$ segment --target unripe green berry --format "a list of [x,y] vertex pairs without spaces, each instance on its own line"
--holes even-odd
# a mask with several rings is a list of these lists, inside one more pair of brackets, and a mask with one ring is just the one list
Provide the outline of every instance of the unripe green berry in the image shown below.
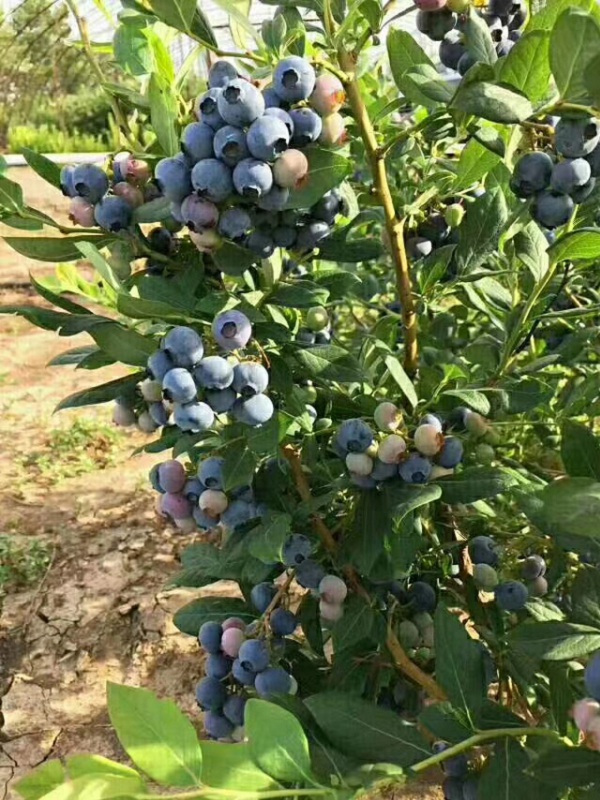
[[449,227],[456,229],[461,223],[465,214],[465,210],[463,206],[457,203],[447,207],[444,213],[444,218]]
[[332,419],[323,417],[325,418],[320,418],[316,420],[313,427],[315,431],[324,430],[330,428],[333,424]]
[[498,585],[499,581],[497,573],[495,569],[489,565],[484,563],[483,563],[473,565],[473,578],[478,587],[486,591],[492,591]]
[[415,624],[408,620],[403,620],[398,627],[398,636],[402,646],[406,649],[415,647],[419,644],[421,637],[419,630]]
[[481,443],[477,445],[475,451],[475,455],[477,462],[483,465],[488,465],[492,463],[495,458],[495,453],[494,448],[490,445],[485,443]]
[[448,10],[458,14],[462,14],[466,12],[469,8],[471,4],[471,0],[447,0],[446,7]]
[[431,615],[427,612],[418,612],[413,615],[412,620],[422,634],[423,634],[424,630],[434,625],[434,621]]
[[309,309],[306,316],[306,326],[311,330],[317,332],[323,330],[329,326],[329,316],[327,310],[321,306],[316,306]]
[[489,430],[489,426],[487,420],[478,413],[470,410],[465,413],[465,426],[468,432],[478,437],[485,435]]
[[430,648],[434,647],[435,631],[434,626],[428,626],[422,633],[423,646]]

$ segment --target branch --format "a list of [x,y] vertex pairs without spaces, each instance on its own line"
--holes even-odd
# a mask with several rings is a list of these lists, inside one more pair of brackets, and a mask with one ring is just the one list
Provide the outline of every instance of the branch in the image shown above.
[[417,320],[409,267],[404,238],[405,220],[397,217],[387,176],[384,154],[378,145],[373,126],[361,94],[356,73],[356,60],[350,53],[340,49],[338,56],[341,68],[349,77],[346,85],[348,98],[370,162],[375,187],[384,212],[386,226],[396,273],[397,290],[402,309],[402,316],[404,332],[404,369],[411,378],[416,373],[418,365]]

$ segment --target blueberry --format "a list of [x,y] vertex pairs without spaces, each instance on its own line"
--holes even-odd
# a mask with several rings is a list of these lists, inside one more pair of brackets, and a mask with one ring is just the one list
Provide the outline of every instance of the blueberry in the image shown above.
[[585,686],[587,694],[596,700],[600,700],[600,652],[596,652],[589,660],[585,670],[584,676]]
[[256,200],[265,195],[270,191],[273,185],[273,173],[270,166],[266,162],[248,158],[239,162],[234,169],[233,174],[233,183],[237,192],[242,196]]
[[267,389],[269,382],[269,375],[267,371],[261,364],[254,362],[242,362],[233,368],[233,389],[239,394],[246,398],[263,392]]
[[212,202],[196,195],[189,195],[183,202],[181,206],[181,215],[184,223],[189,227],[191,231],[200,232],[216,227],[219,217],[219,210]]
[[410,585],[408,592],[409,601],[414,610],[418,612],[431,612],[436,608],[437,600],[435,590],[428,584],[422,581],[418,581]]
[[83,164],[74,168],[71,178],[73,187],[77,195],[87,199],[90,203],[95,204],[99,202],[109,190],[109,180],[107,175],[99,166],[92,164]]
[[567,158],[579,158],[590,154],[600,142],[600,123],[592,117],[579,117],[575,118],[561,117],[555,128],[555,146],[558,153]]
[[136,208],[140,206],[144,203],[144,195],[140,188],[137,187],[125,182],[121,182],[113,185],[112,190],[114,195],[120,198],[133,208]]
[[523,609],[528,599],[528,592],[527,588],[523,583],[516,581],[508,581],[498,585],[495,590],[495,596],[498,606],[502,609],[508,611],[517,611]]
[[182,490],[183,495],[193,503],[197,504],[199,498],[205,488],[198,478],[193,478],[186,481]]
[[339,111],[345,102],[345,92],[344,87],[338,77],[328,73],[322,73],[316,80],[314,89],[309,102],[316,112],[322,116],[325,116]]
[[[277,185],[287,188],[294,188],[299,186],[308,174],[309,168],[309,164],[305,155],[299,150],[292,148],[284,152],[275,162],[273,169],[274,179]],[[296,220],[292,224],[297,224]]]
[[95,205],[94,216],[97,224],[102,228],[112,233],[117,233],[126,230],[131,226],[133,219],[132,207],[125,201],[122,198],[116,197],[106,197]]
[[506,57],[511,51],[515,44],[514,40],[508,39],[504,39],[496,45],[496,52],[499,58]]
[[158,465],[157,477],[159,485],[164,492],[171,493],[176,493],[182,491],[186,481],[186,474],[183,465],[178,460],[169,460]]
[[234,660],[232,667],[232,675],[236,681],[244,686],[253,686],[256,678],[256,673],[242,664],[239,658]]
[[96,223],[94,211],[94,205],[85,199],[79,196],[76,196],[71,199],[69,210],[69,219],[75,223],[84,227],[93,227]]
[[434,424],[421,423],[416,429],[413,436],[414,444],[417,450],[423,455],[431,457],[435,455],[440,451],[443,442],[443,438],[440,434],[438,426]]
[[535,580],[536,578],[544,576],[546,572],[546,561],[539,555],[535,554],[526,558],[522,565],[521,570],[522,577],[526,580]]
[[294,128],[294,133],[290,142],[293,147],[303,148],[312,143],[316,142],[321,134],[322,128],[322,120],[312,109],[306,108],[299,108],[289,112]]
[[219,109],[219,104],[223,89],[219,87],[214,87],[209,89],[206,93],[199,98],[198,103],[198,114],[200,121],[215,131],[222,127],[226,121],[221,115]]
[[255,689],[260,697],[267,698],[275,694],[286,694],[290,693],[292,686],[292,682],[290,674],[280,667],[271,667],[258,674],[255,683]]
[[234,370],[227,360],[219,356],[210,356],[201,360],[194,371],[194,379],[199,386],[206,389],[219,390],[224,390],[231,386],[234,379]]
[[161,159],[158,163],[155,170],[155,179],[160,190],[165,197],[173,203],[181,203],[192,192],[191,173],[191,167],[187,161],[178,157]]
[[199,528],[204,531],[209,530],[215,527],[216,523],[215,519],[211,518],[203,511],[195,505],[192,511],[193,518]]
[[600,144],[592,150],[592,152],[585,156],[586,160],[590,163],[591,169],[591,175],[595,178],[600,177]]
[[460,76],[464,76],[477,62],[478,64],[476,57],[470,52],[466,51],[459,60],[456,68]]
[[412,236],[406,238],[406,245],[408,254],[410,259],[415,260],[425,257],[433,251],[433,245],[432,241],[424,237],[418,236]]
[[298,233],[295,247],[299,251],[303,252],[312,250],[324,239],[330,234],[330,229],[326,222],[318,221],[313,221],[301,227]]
[[268,396],[264,394],[257,394],[246,399],[238,398],[232,407],[232,412],[236,419],[245,424],[254,427],[264,424],[272,418],[274,411],[274,407],[272,402]]
[[531,208],[531,214],[534,219],[544,227],[552,229],[559,227],[568,223],[572,216],[574,209],[574,204],[572,199],[566,194],[559,194],[548,191],[537,193]]
[[272,239],[275,246],[285,248],[291,248],[296,241],[297,235],[296,229],[291,227],[282,225],[273,230]]
[[238,75],[237,71],[233,65],[226,61],[222,60],[218,60],[210,68],[208,76],[208,83],[210,88],[223,88],[232,80],[236,79]]
[[174,422],[181,430],[185,431],[198,432],[206,430],[214,423],[214,414],[210,406],[203,402],[196,402],[184,404],[175,403],[174,412]]
[[501,16],[507,16],[511,11],[512,7],[514,4],[514,0],[489,0],[487,8],[487,13],[492,15]]
[[273,184],[273,185],[269,192],[258,199],[258,207],[263,210],[276,212],[284,209],[288,202],[290,194],[290,190],[286,188]]
[[227,199],[233,192],[233,185],[231,169],[225,164],[217,159],[209,158],[198,162],[192,169],[191,178],[193,188],[199,195],[207,198],[215,203],[220,203]]
[[211,158],[214,156],[213,141],[215,134],[214,130],[204,122],[198,122],[187,125],[182,134],[181,145],[182,151],[195,163],[203,159]]
[[218,345],[224,349],[229,351],[245,347],[252,335],[252,327],[248,318],[240,311],[232,310],[220,314],[214,319],[212,327],[213,335]]
[[[199,334],[194,330],[187,326],[176,326],[169,331],[162,342],[161,347],[168,355],[176,367],[191,368],[200,362],[203,356],[204,348],[202,340]],[[178,400],[178,402],[186,402],[186,400]]]
[[234,207],[224,211],[220,216],[218,228],[219,232],[224,236],[235,241],[243,238],[252,227],[252,221],[250,216],[246,210],[238,207]]
[[273,75],[273,89],[282,100],[293,103],[308,99],[314,90],[316,81],[316,73],[308,61],[298,56],[291,56],[278,63]]
[[467,51],[465,46],[462,40],[462,36],[459,31],[453,30],[448,33],[440,43],[439,56],[441,63],[448,69],[457,70],[460,59]]
[[290,131],[283,121],[272,115],[264,115],[253,122],[248,131],[247,138],[248,148],[252,156],[256,159],[268,162],[273,161],[288,148],[290,140]]
[[230,739],[235,727],[231,721],[221,714],[209,710],[204,715],[203,721],[204,729],[209,738],[216,740]]
[[197,392],[196,386],[192,377],[188,370],[183,368],[176,367],[165,374],[163,381],[163,391],[165,398],[173,402],[180,403],[190,403],[195,399]]
[[336,112],[323,118],[322,123],[322,129],[318,142],[327,147],[338,147],[344,144],[347,140],[347,135],[346,126],[344,118],[341,114]]
[[528,584],[528,588],[531,595],[535,597],[541,597],[545,596],[548,592],[549,587],[547,579],[543,576],[539,576],[539,577],[532,581]]
[[207,488],[221,490],[223,489],[223,473],[224,459],[222,458],[213,456],[204,460],[199,463],[197,472],[199,480]]
[[449,758],[443,762],[442,768],[446,774],[451,777],[461,778],[464,779],[467,775],[469,766],[467,758],[463,753],[457,756]]
[[400,464],[398,472],[400,476],[405,482],[413,484],[423,484],[427,482],[431,474],[432,464],[428,459],[416,454],[412,454],[406,461]]
[[78,194],[74,186],[73,175],[75,168],[72,166],[65,166],[61,169],[60,176],[60,184],[63,195],[73,198]]
[[493,590],[499,583],[497,572],[493,567],[485,563],[478,563],[473,565],[473,578],[478,587],[488,592]]
[[320,580],[318,587],[319,594],[324,601],[331,604],[342,604],[346,598],[348,593],[348,589],[346,584],[342,579],[335,575],[327,574]]
[[151,418],[157,426],[161,427],[167,425],[169,417],[169,413],[162,402],[154,402],[149,404],[148,408],[148,412]]
[[443,8],[435,11],[428,11],[422,10],[418,11],[416,18],[416,26],[419,31],[424,34],[433,41],[442,41],[447,34],[455,27],[456,21],[456,16],[446,8]]
[[265,117],[272,117],[283,123],[286,127],[289,135],[288,140],[288,145],[294,131],[294,127],[292,119],[289,114],[289,113],[282,109],[277,107],[272,107],[265,110]]
[[251,601],[259,613],[263,614],[266,610],[276,594],[276,589],[272,583],[263,582],[254,586],[251,591]]
[[239,659],[241,666],[247,670],[257,673],[261,672],[267,668],[269,664],[270,656],[268,645],[264,640],[256,639],[251,639],[244,642],[240,648]]
[[196,685],[196,699],[199,706],[204,710],[208,710],[217,711],[221,710],[227,698],[226,688],[220,681],[210,677],[205,677]]
[[340,200],[338,195],[333,192],[327,192],[311,209],[311,216],[330,225],[334,223],[336,217],[340,211]]
[[189,500],[179,493],[164,493],[160,499],[160,510],[162,514],[174,520],[188,519],[192,514],[192,506]]
[[249,156],[246,134],[240,129],[230,125],[226,125],[215,134],[214,141],[214,154],[227,165],[232,168],[241,161]]
[[495,540],[488,536],[479,535],[469,541],[468,549],[471,560],[474,564],[487,564],[493,567],[497,566],[499,562],[499,557],[497,547]]
[[582,158],[568,159],[560,162],[555,165],[552,172],[551,183],[552,190],[559,193],[569,194],[587,184],[591,177],[591,167],[588,161]]
[[204,623],[200,628],[198,636],[200,644],[205,651],[210,654],[218,654],[221,650],[221,639],[223,632],[222,626],[218,622],[209,621]]
[[218,96],[217,101],[219,114],[226,123],[239,127],[244,127],[250,124],[263,115],[265,108],[265,101],[260,91],[247,80],[237,78],[230,81]]
[[283,102],[277,93],[273,88],[271,84],[263,89],[263,97],[265,104],[265,114],[268,109],[273,108],[280,108],[283,104]]
[[337,443],[344,453],[361,453],[366,451],[373,443],[373,433],[370,427],[366,423],[359,419],[350,419],[344,421],[339,428],[336,439]]
[[223,713],[235,727],[240,727],[244,725],[244,715],[247,699],[239,695],[231,695],[226,701],[223,707]]
[[278,636],[287,636],[293,634],[298,624],[296,616],[290,611],[281,608],[277,608],[272,612],[270,619],[270,624],[273,635]]
[[222,526],[231,531],[261,516],[254,504],[246,502],[240,498],[230,503],[225,512],[221,515],[220,522]]
[[449,776],[444,779],[442,786],[444,800],[464,800],[463,791],[463,780],[460,778]]
[[224,655],[220,653],[215,653],[208,656],[205,666],[205,670],[207,677],[210,677],[220,681],[226,678],[230,674],[231,670],[232,661]]
[[295,578],[298,584],[304,588],[317,590],[320,583],[326,574],[325,569],[317,562],[308,558],[296,566]]
[[448,468],[454,468],[462,461],[464,449],[461,440],[455,437],[447,437],[444,442],[443,446],[437,458],[437,462],[443,467]]
[[587,183],[571,192],[571,198],[575,204],[581,204],[591,195],[595,188],[596,184],[596,179],[592,176]]
[[409,620],[403,620],[398,627],[398,636],[402,645],[406,649],[416,648],[419,644],[421,639],[421,635],[417,627]]
[[311,540],[307,537],[301,534],[292,534],[286,541],[282,549],[282,560],[285,566],[290,567],[294,567],[301,563],[305,560],[310,557],[313,547]]
[[164,255],[168,255],[172,252],[174,241],[172,233],[164,227],[155,227],[149,232],[147,237],[149,245],[153,250]]
[[369,476],[375,481],[382,481],[390,479],[398,475],[398,469],[396,463],[385,463],[375,458],[373,468]]

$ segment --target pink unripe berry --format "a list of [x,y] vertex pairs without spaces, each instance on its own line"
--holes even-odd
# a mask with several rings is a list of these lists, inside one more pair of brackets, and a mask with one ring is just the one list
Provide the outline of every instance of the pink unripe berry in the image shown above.
[[432,456],[438,453],[443,445],[443,436],[436,425],[430,424],[425,424],[419,426],[416,430],[414,436],[414,442],[415,446],[420,453],[426,456]]
[[428,11],[438,11],[446,6],[447,0],[414,0],[415,4],[419,10]]
[[146,433],[154,433],[159,427],[152,418],[149,412],[145,411],[140,414],[137,420],[138,429]]
[[144,196],[140,189],[126,182],[121,182],[114,185],[113,190],[114,194],[120,197],[131,206],[135,209],[144,203]]
[[318,590],[321,597],[326,603],[335,604],[342,604],[346,597],[348,592],[346,584],[342,579],[334,575],[325,575],[319,584]]
[[161,496],[161,509],[162,513],[175,520],[180,519],[186,519],[192,516],[192,504],[184,495],[177,493],[167,493]]
[[331,623],[337,622],[339,620],[343,617],[344,610],[342,605],[338,604],[333,604],[321,599],[319,605],[319,610],[321,618],[326,622]]
[[149,402],[160,402],[162,399],[162,383],[148,378],[143,381],[140,385],[140,390],[143,398]]
[[301,151],[292,148],[287,150],[278,157],[273,166],[273,173],[276,184],[284,188],[296,188],[300,186],[308,174],[309,166],[307,158]]
[[127,179],[138,183],[144,183],[151,179],[152,173],[150,166],[147,161],[136,159],[132,157],[128,159],[126,172],[127,176]]
[[402,421],[402,413],[395,404],[387,401],[383,401],[377,406],[374,413],[374,419],[377,426],[380,430],[390,432],[396,430],[400,425]]
[[464,420],[466,429],[471,433],[478,437],[482,436],[488,431],[489,427],[487,420],[478,413],[467,409]]
[[600,751],[600,717],[596,717],[589,722],[586,732],[586,742],[591,749],[596,751]]
[[232,658],[236,658],[242,645],[246,639],[246,637],[243,631],[236,627],[231,627],[223,632],[221,640],[221,646],[225,654]]
[[131,408],[118,403],[115,403],[113,410],[113,423],[121,427],[128,427],[136,424],[137,420],[135,413]]
[[336,112],[325,117],[322,122],[322,130],[319,139],[319,143],[328,146],[342,146],[347,140],[347,133],[344,119],[341,114]]
[[313,92],[309,100],[311,106],[316,110],[319,115],[324,116],[334,113],[340,110],[345,101],[346,97],[344,87],[340,80],[335,76],[328,73],[324,73],[317,78]]
[[181,214],[185,222],[191,229],[200,233],[206,230],[215,228],[219,219],[219,211],[215,204],[208,200],[201,198],[196,195],[191,195],[185,198],[181,206]]
[[392,434],[384,438],[380,445],[378,451],[378,459],[384,463],[389,464],[399,463],[402,460],[407,448],[405,440],[399,435]]
[[232,628],[236,628],[240,630],[245,631],[246,627],[246,623],[239,618],[235,617],[230,617],[225,620],[222,624],[223,631],[226,631]]
[[218,518],[228,507],[228,500],[225,493],[217,490],[207,489],[199,496],[199,508],[212,518]]
[[345,463],[348,470],[352,473],[363,476],[367,476],[372,472],[374,465],[372,458],[368,455],[364,453],[349,453],[346,457]]
[[160,464],[158,468],[158,481],[162,489],[168,493],[176,493],[181,492],[186,482],[186,473],[182,464],[176,460],[169,460]]
[[91,227],[96,225],[94,215],[94,206],[82,197],[76,196],[71,199],[69,214],[69,217],[71,221],[84,227]]
[[199,233],[195,232],[190,232],[190,238],[198,250],[203,253],[212,253],[222,245],[222,237],[214,230],[208,229]]
[[586,733],[592,720],[600,716],[600,703],[590,698],[585,698],[575,702],[570,713],[577,727],[582,733]]

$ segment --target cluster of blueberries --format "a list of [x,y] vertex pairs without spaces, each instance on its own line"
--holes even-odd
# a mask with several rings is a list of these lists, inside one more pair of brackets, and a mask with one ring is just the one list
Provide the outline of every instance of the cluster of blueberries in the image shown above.
[[589,660],[585,670],[584,677],[585,690],[589,696],[576,702],[571,710],[571,714],[578,729],[583,735],[588,746],[593,750],[600,751],[600,651],[597,651]]
[[520,198],[532,200],[530,209],[533,219],[545,228],[553,229],[568,223],[574,213],[575,205],[582,203],[590,196],[596,186],[596,178],[600,177],[600,120],[587,116],[561,117],[555,125],[554,152],[534,151],[522,155],[515,165],[510,188]]
[[187,125],[182,136],[182,152],[176,156],[163,159],[156,165],[155,180],[160,190],[171,203],[172,214],[177,221],[189,227],[193,243],[203,252],[211,252],[219,246],[223,237],[247,248],[260,257],[268,257],[277,246],[310,252],[330,231],[330,226],[341,209],[341,201],[337,195],[329,195],[306,214],[286,209],[291,190],[302,186],[309,174],[309,163],[303,149],[317,142],[327,146],[335,146],[345,142],[345,124],[339,111],[345,100],[344,87],[337,77],[329,74],[317,75],[308,61],[295,55],[281,60],[274,70],[271,85],[262,91],[226,61],[217,61],[210,70],[208,91],[199,98],[197,108],[199,121]]
[[[141,394],[156,428],[174,423],[181,431],[198,432],[208,430],[214,423],[216,415],[231,414],[234,419],[253,427],[266,423],[274,414],[274,405],[266,393],[269,383],[269,373],[263,365],[255,361],[239,361],[235,357],[225,358],[219,355],[204,356],[204,344],[199,334],[188,326],[177,326],[170,330],[162,341],[159,349],[149,357],[147,366],[148,378],[140,384]],[[248,318],[240,311],[233,310],[220,313],[213,321],[212,332],[218,346],[228,352],[244,348],[252,337],[252,327]]]
[[183,465],[178,460],[171,460],[155,465],[152,469],[149,476],[152,487],[159,492],[158,510],[160,514],[174,523],[176,527],[185,532],[192,532],[196,530],[209,531],[219,526],[226,531],[230,532],[252,520],[261,518],[267,509],[256,503],[253,491],[251,486],[239,487],[227,493],[224,488],[223,473],[224,458],[210,457],[199,462],[196,474],[188,475]]
[[463,460],[464,448],[462,440],[456,436],[446,434],[452,431],[465,430],[478,438],[486,435],[490,429],[489,423],[477,413],[463,407],[455,409],[444,424],[439,416],[427,413],[415,430],[411,439],[415,449],[411,452],[404,436],[397,433],[403,423],[402,411],[390,401],[384,401],[377,406],[374,413],[374,420],[377,427],[384,435],[377,440],[371,427],[361,419],[350,419],[343,422],[331,444],[335,453],[344,460],[353,484],[362,489],[373,489],[386,480],[399,478],[408,484],[423,484],[452,473]]
[[[469,763],[465,754],[459,754],[444,761],[442,765],[445,776],[442,786],[445,800],[477,800],[478,796],[479,775],[469,771]],[[433,751],[437,754],[442,753],[450,747],[448,743],[440,741],[433,744]]]
[[484,11],[472,7],[471,0],[413,0],[419,9],[416,22],[417,29],[433,41],[440,42],[439,57],[442,64],[448,69],[456,71],[462,76],[478,61],[468,49],[464,39],[464,25],[469,13],[478,13],[487,24],[499,57],[505,57],[522,35],[521,30],[526,21],[527,13],[523,0],[489,0]]
[[500,582],[497,570],[500,560],[499,550],[497,544],[493,538],[485,535],[479,535],[470,540],[468,546],[469,555],[473,564],[473,578],[479,589],[494,593],[496,602],[502,610],[513,612],[523,610],[530,596],[541,597],[548,593],[548,583],[545,577],[546,569],[546,563],[542,556],[535,554],[526,557],[521,564],[521,576],[524,582],[515,580],[511,580]]
[[98,226],[107,231],[117,233],[129,229],[133,222],[134,209],[161,196],[155,183],[151,181],[152,176],[150,167],[146,161],[136,159],[131,154],[124,152],[116,156],[113,163],[113,178],[112,183],[106,171],[94,164],[84,164],[76,166],[66,166],[61,170],[60,181],[63,194],[71,199],[69,216],[74,223],[87,227]]
[[433,211],[420,223],[414,231],[406,237],[406,246],[410,260],[416,260],[427,256],[435,249],[445,245],[458,244],[459,238],[459,227],[463,220],[466,212],[464,207],[460,202],[449,204],[443,211]]

